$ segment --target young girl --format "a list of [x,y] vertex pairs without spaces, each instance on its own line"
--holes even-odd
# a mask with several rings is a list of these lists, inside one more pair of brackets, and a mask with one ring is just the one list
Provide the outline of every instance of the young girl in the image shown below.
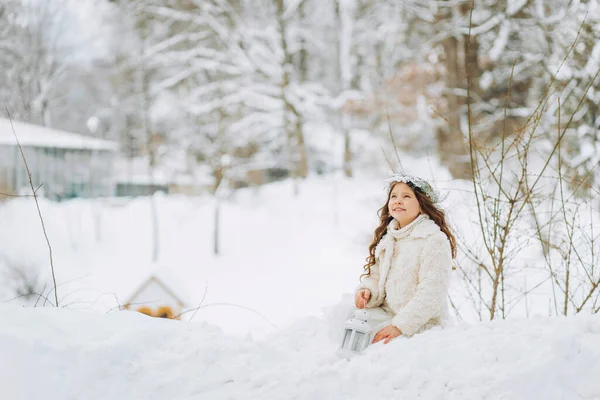
[[445,219],[445,213],[435,205],[440,201],[439,194],[424,180],[416,177],[397,173],[389,181],[389,188],[386,204],[379,210],[380,224],[374,233],[374,239],[369,248],[369,254],[360,283],[355,294],[355,306],[360,309],[367,308],[370,320],[378,322],[373,343],[383,340],[386,344],[394,338],[403,335],[408,337],[442,323],[447,315],[447,301],[449,273],[452,268],[452,261],[456,254],[456,241]]

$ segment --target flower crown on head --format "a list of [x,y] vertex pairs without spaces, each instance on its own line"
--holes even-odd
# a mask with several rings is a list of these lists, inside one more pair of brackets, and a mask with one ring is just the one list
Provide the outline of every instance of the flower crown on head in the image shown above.
[[432,187],[425,179],[412,175],[405,173],[393,173],[390,178],[389,178],[384,181],[388,184],[387,188],[389,188],[389,185],[393,183],[400,182],[408,184],[413,186],[421,190],[434,204],[438,204],[445,200],[447,196],[443,196],[440,192]]

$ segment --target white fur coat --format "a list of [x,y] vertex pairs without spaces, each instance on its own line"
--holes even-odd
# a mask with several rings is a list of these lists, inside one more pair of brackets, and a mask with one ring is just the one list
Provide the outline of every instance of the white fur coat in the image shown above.
[[397,221],[391,221],[385,234],[376,247],[375,252],[376,264],[371,267],[371,275],[363,280],[357,290],[365,288],[371,290],[371,297],[366,307],[371,308],[380,307],[393,316],[392,324],[401,330],[404,335],[410,336],[442,323],[447,315],[447,299],[449,274],[452,267],[452,259],[450,243],[446,236],[427,215],[421,214],[410,224],[399,230]]

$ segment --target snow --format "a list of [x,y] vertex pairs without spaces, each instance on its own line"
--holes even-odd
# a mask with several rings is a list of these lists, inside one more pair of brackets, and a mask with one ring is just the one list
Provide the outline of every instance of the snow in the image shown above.
[[[494,15],[486,21],[479,25],[475,26],[470,29],[470,34],[473,36],[477,36],[485,33],[490,31],[500,24],[504,19],[504,17],[500,15]],[[464,27],[460,29],[462,34],[469,34],[469,27]]]
[[508,42],[509,37],[511,30],[510,21],[508,20],[503,21],[498,33],[497,37],[492,47],[489,52],[490,59],[494,61],[498,61],[505,49]]
[[[220,204],[220,255],[213,255],[214,201],[210,196],[193,197],[157,194],[154,198],[158,211],[159,259],[152,262],[152,223],[149,198],[77,200],[57,203],[39,199],[53,253],[61,308],[35,307],[6,291],[11,287],[2,271],[3,263],[27,267],[28,274],[38,273],[37,290],[49,281],[48,252],[32,198],[19,198],[0,204],[0,279],[0,312],[4,316],[0,331],[0,378],[4,398],[20,400],[41,397],[51,400],[75,398],[214,399],[273,399],[444,398],[510,399],[518,398],[571,399],[600,399],[600,382],[592,377],[600,374],[600,316],[548,317],[549,298],[540,287],[509,313],[512,320],[480,323],[460,285],[458,272],[451,277],[452,298],[462,315],[445,328],[371,347],[364,356],[342,361],[335,353],[339,329],[362,267],[384,192],[381,176],[360,176],[350,179],[335,175],[308,178],[300,183],[297,197],[291,180],[237,191]],[[472,223],[474,206],[467,182],[453,181],[435,159],[415,159],[399,153],[403,166],[432,180],[438,189],[451,192],[444,205],[461,236],[477,250],[479,230]],[[154,319],[119,308],[151,274],[157,274],[177,296],[188,303],[181,321]],[[518,270],[506,291],[517,290],[518,283],[533,287],[546,278],[543,270],[536,275]],[[518,263],[532,263],[540,254],[533,248],[519,254]]]
[[509,0],[507,3],[506,13],[509,17],[514,15],[520,11],[528,2],[528,0]]
[[[338,302],[341,295],[352,291],[358,282],[384,193],[381,176],[364,176],[349,180],[337,175],[310,178],[299,183],[299,196],[294,196],[294,182],[287,181],[237,191],[220,204],[220,255],[213,255],[213,235],[216,204],[210,196],[191,197],[157,193],[154,199],[158,212],[158,260],[152,260],[153,230],[150,198],[78,200],[56,203],[40,199],[40,205],[52,247],[61,304],[70,308],[89,309],[102,312],[119,308],[152,272],[159,270],[162,280],[180,282],[173,290],[192,310],[202,303],[193,321],[208,321],[232,335],[261,337],[273,332],[273,326],[283,328],[303,317],[319,314],[322,308]],[[48,264],[48,249],[32,199],[22,198],[0,204],[0,286],[15,288],[4,272],[10,266],[26,269],[31,281],[37,276],[37,292],[47,283],[51,288]],[[443,203],[449,214],[449,219],[465,243],[473,243],[472,250],[482,252],[483,260],[487,259],[483,247],[470,183],[450,180],[448,172],[433,158],[416,159],[399,154],[404,167],[434,180],[434,185],[451,196]],[[544,269],[544,260],[536,246],[520,249],[514,265],[531,265],[537,271],[535,276],[527,275],[527,283],[537,289],[530,294],[528,303],[522,302],[511,309],[511,316],[548,315],[548,303],[552,297],[550,283],[536,285],[548,279]],[[464,320],[471,322],[479,320],[458,273],[453,275],[452,297]],[[380,151],[380,143],[365,135],[363,141],[355,131],[356,146],[368,153],[371,146]],[[525,277],[516,275],[507,292],[517,296]],[[0,291],[0,301],[16,297],[15,289]],[[366,157],[360,161],[366,170],[376,160]],[[388,157],[395,162],[396,155],[389,152]],[[188,311],[186,319],[195,313]]]
[[[163,277],[168,273],[181,283],[180,288],[172,288],[177,296],[184,291],[191,307],[197,307],[207,289],[206,300],[194,319],[217,324],[228,333],[243,336],[250,333],[258,337],[272,331],[272,324],[283,327],[304,316],[317,314],[322,307],[337,302],[342,293],[352,291],[360,274],[373,222],[382,191],[380,182],[363,184],[372,189],[356,194],[356,183],[325,178],[315,179],[300,185],[300,198],[293,197],[293,182],[281,182],[264,187],[239,191],[221,206],[221,255],[213,256],[214,201],[209,197],[156,196],[160,234],[160,259],[154,264],[151,259],[152,233],[150,202],[147,198],[54,203],[43,200],[41,205],[54,254],[60,297],[67,297],[61,303],[74,307],[89,308],[103,312],[121,305],[153,270],[159,268]],[[29,199],[18,199],[0,206],[0,240],[6,257],[13,262],[17,260],[36,266],[42,275],[46,274],[48,251]],[[244,306],[260,313],[263,317],[237,306]],[[3,300],[10,296],[2,293]],[[307,295],[316,291],[319,295]]]
[[115,162],[115,168],[118,172],[115,179],[119,183],[143,184],[162,185],[171,185],[194,186],[202,191],[213,184],[214,179],[210,175],[210,171],[202,166],[188,167],[187,162],[187,156],[181,151],[173,152],[167,157],[161,158],[161,164],[151,169],[147,157],[125,158],[118,158]]
[[150,318],[133,312],[116,312],[101,314],[63,309],[0,307],[4,322],[0,327],[0,380],[4,398],[15,400],[41,398],[52,400],[76,398],[95,399],[288,399],[388,399],[392,398],[449,399],[600,399],[600,393],[600,316],[542,318],[463,325],[430,331],[410,339],[399,338],[386,345],[380,343],[369,347],[364,355],[345,360],[335,354],[337,344],[328,337],[326,319],[319,317],[306,318],[261,340],[234,338],[207,324],[195,324]]
[[487,71],[482,74],[482,75],[480,79],[480,87],[484,90],[486,90],[490,88],[494,82],[494,79],[493,74],[488,71]]
[[572,78],[575,74],[573,70],[568,64],[564,64],[556,62],[556,67],[552,66],[549,70],[556,70],[556,74],[555,76],[557,80],[562,81],[567,81]]
[[118,150],[118,145],[114,142],[88,137],[74,133],[70,133],[49,128],[17,121],[13,121],[14,131],[9,119],[0,118],[0,145],[16,146],[15,132],[19,141],[22,146],[68,149],[102,150],[113,151]]
[[340,68],[340,80],[342,84],[342,89],[345,90],[349,88],[353,74],[351,69],[352,65],[352,43],[355,13],[356,6],[355,2],[346,0],[347,1],[340,1],[338,6],[340,10],[339,35],[340,40],[339,49],[340,54],[339,58]]
[[584,69],[587,75],[591,77],[595,76],[600,68],[600,44],[596,43],[592,51],[588,61],[586,64]]

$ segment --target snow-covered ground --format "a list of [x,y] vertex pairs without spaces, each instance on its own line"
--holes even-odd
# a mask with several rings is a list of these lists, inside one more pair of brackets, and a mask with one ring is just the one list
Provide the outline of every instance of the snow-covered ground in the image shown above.
[[[230,334],[261,336],[307,315],[318,315],[322,307],[339,302],[343,293],[352,291],[358,281],[376,221],[376,212],[385,193],[381,181],[347,181],[342,179],[316,178],[300,184],[300,196],[294,196],[291,182],[282,182],[255,189],[240,190],[220,207],[220,256],[213,256],[214,202],[207,197],[156,196],[159,231],[159,261],[152,263],[152,223],[149,198],[88,201],[76,200],[62,203],[42,202],[41,207],[53,251],[60,304],[65,307],[106,312],[122,305],[149,274],[157,272],[186,303],[188,309],[200,304],[206,291],[203,307],[194,315],[194,321],[209,321]],[[18,199],[0,206],[0,241],[6,262],[43,275],[43,282],[49,282],[48,250],[32,199]],[[8,300],[10,296],[5,290],[2,300]],[[3,275],[5,286],[11,284]]]
[[102,314],[61,309],[0,307],[0,385],[3,399],[18,400],[41,399],[53,400],[76,399],[178,399],[237,399],[435,399],[534,399],[555,400],[600,399],[600,316],[590,316],[520,319],[434,330],[409,339],[399,338],[386,345],[380,343],[369,348],[365,354],[347,361],[335,355],[335,343],[328,338],[325,318],[309,317],[261,340],[233,337],[206,323],[188,323],[150,318],[134,312],[117,312]]
[[[229,334],[261,336],[286,326],[302,317],[320,314],[322,308],[338,303],[344,294],[352,291],[357,284],[378,219],[376,212],[386,202],[383,178],[370,176],[348,179],[337,176],[311,177],[299,183],[299,195],[294,195],[293,181],[285,181],[237,191],[220,206],[220,255],[213,255],[214,201],[211,197],[155,196],[159,231],[159,260],[152,263],[152,222],[149,198],[84,200],[80,199],[59,203],[42,200],[41,208],[53,252],[60,305],[64,307],[105,312],[122,306],[150,274],[158,274],[186,304],[186,310],[204,305],[197,313],[189,312],[183,317],[215,324]],[[23,198],[0,204],[0,289],[0,301],[10,300],[14,294],[5,289],[15,284],[5,272],[8,265],[27,271],[30,276],[39,276],[37,288],[40,292],[45,284],[49,300],[54,301],[50,274],[48,250],[33,199]],[[450,175],[432,159],[409,160],[412,168],[434,177],[440,188],[448,188]],[[468,205],[452,209],[452,217],[464,222]],[[462,199],[456,198],[448,203],[462,203]]]
[[[140,285],[152,274],[158,275],[186,305],[185,310],[191,310],[202,304],[202,309],[185,313],[184,318],[213,323],[229,334],[244,336],[249,333],[257,338],[286,326],[302,317],[319,314],[322,308],[339,302],[343,294],[352,291],[357,284],[377,220],[376,212],[385,200],[382,178],[364,177],[349,179],[327,176],[307,179],[299,184],[299,194],[295,196],[292,182],[286,181],[237,191],[220,206],[220,255],[213,255],[214,200],[208,196],[196,197],[156,195],[154,200],[158,211],[158,262],[152,262],[153,245],[151,203],[150,198],[81,200],[54,203],[41,199],[41,208],[53,253],[60,305],[72,309],[111,311],[125,304]],[[11,269],[25,272],[37,291],[44,289],[50,301],[54,301],[49,266],[49,254],[33,199],[23,198],[0,203],[0,300],[19,306],[21,299],[9,301],[15,296],[15,274]],[[434,177],[437,187],[451,194],[443,204],[463,243],[469,243],[472,252],[482,245],[469,183],[450,180],[447,171],[435,164],[435,160],[421,159],[406,163],[421,174]],[[550,284],[538,248],[530,246],[520,251],[516,265],[543,265],[539,268],[512,274],[511,289],[538,287],[536,291],[510,307],[511,316],[549,315]],[[452,300],[462,319],[469,322],[478,321],[473,302],[466,293],[457,271],[452,277]]]
[[[547,318],[548,300],[543,295],[535,308],[531,299],[526,309],[538,317],[481,324],[471,317],[468,324],[460,324],[370,348],[366,355],[347,361],[337,357],[334,322],[341,317],[330,308],[355,288],[385,194],[381,179],[316,177],[300,183],[300,195],[294,196],[292,181],[240,190],[220,206],[220,255],[213,255],[214,202],[210,197],[156,196],[159,232],[159,261],[152,263],[152,223],[149,199],[76,200],[60,203],[40,202],[53,253],[61,308],[23,307],[23,299],[11,299],[15,280],[7,267],[16,267],[37,279],[38,290],[50,281],[48,251],[33,199],[18,199],[0,204],[0,302],[0,383],[4,399],[164,399],[350,399],[354,398],[567,399],[600,399],[600,349],[600,317]],[[161,276],[186,303],[187,314],[179,321],[153,319],[134,312],[118,311],[139,285],[153,272]],[[450,217],[464,238],[477,237],[467,191],[462,182],[449,182],[446,172],[424,160],[415,170],[435,170],[438,188],[454,188],[445,205]],[[461,307],[459,276],[453,273],[453,300]],[[461,311],[468,317],[469,301],[463,300]],[[55,295],[44,287],[52,302]]]

